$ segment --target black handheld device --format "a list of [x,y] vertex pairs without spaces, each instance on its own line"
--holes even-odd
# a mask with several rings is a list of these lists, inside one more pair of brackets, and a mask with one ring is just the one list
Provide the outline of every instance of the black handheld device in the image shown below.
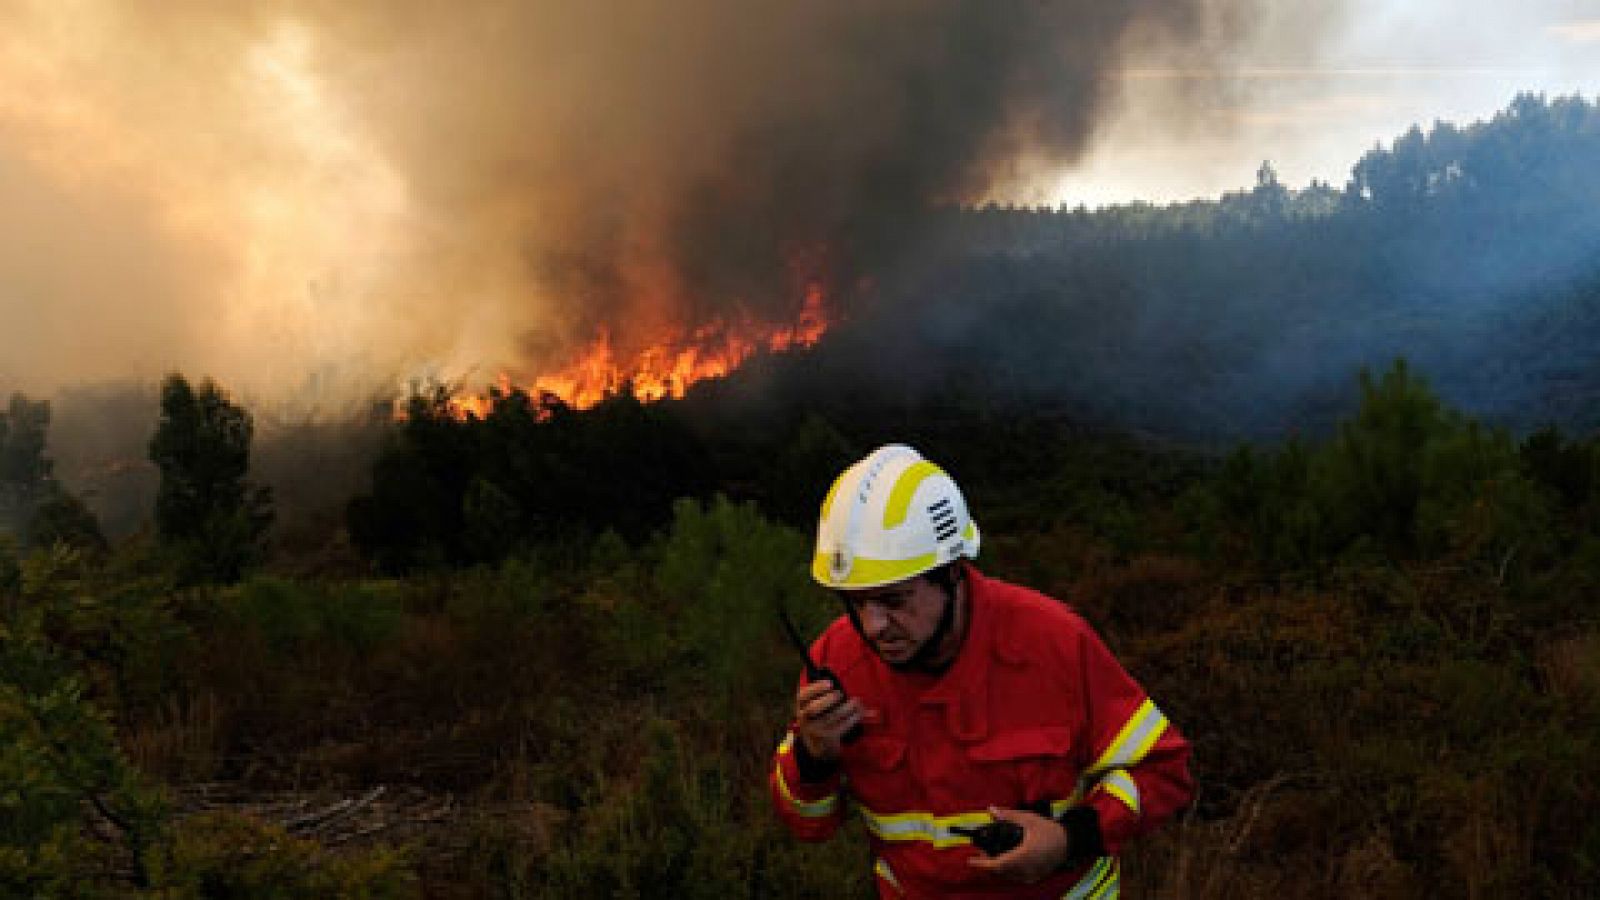
[[[841,680],[831,669],[817,665],[811,656],[806,642],[802,639],[783,606],[779,604],[778,615],[786,633],[797,650],[803,661],[808,681],[826,680],[842,695],[841,703],[849,697]],[[849,744],[860,738],[863,729],[861,723],[856,723],[841,737],[843,743]]]
[[984,825],[971,827],[953,826],[949,830],[956,834],[968,837],[979,850],[989,856],[997,856],[1005,853],[1019,845],[1025,835],[1022,827],[1010,821],[997,820]]

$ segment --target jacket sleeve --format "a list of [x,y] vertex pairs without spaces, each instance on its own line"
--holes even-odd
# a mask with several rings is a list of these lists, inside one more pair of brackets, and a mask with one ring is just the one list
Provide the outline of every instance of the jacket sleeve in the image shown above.
[[1117,855],[1129,840],[1151,831],[1192,800],[1195,786],[1189,771],[1190,745],[1137,683],[1133,680],[1085,623],[1078,640],[1088,712],[1087,733],[1091,762],[1083,773],[1083,804],[1095,808],[1106,853]]
[[769,778],[770,791],[777,813],[784,824],[797,838],[807,841],[821,841],[831,837],[843,821],[845,808],[841,776],[836,767],[832,767],[818,780],[808,781],[803,779],[798,754],[804,753],[791,727],[778,746]]

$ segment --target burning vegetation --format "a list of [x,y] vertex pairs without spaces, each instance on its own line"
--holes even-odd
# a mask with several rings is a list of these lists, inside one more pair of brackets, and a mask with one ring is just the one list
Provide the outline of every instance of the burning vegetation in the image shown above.
[[601,325],[596,338],[555,371],[521,379],[503,371],[489,392],[457,394],[450,402],[459,416],[485,417],[496,398],[519,390],[537,396],[551,396],[570,408],[589,409],[613,394],[626,393],[644,402],[682,398],[691,386],[703,380],[726,377],[757,353],[780,353],[817,344],[830,325],[821,285],[813,285],[807,288],[801,309],[791,323],[760,322],[747,308],[716,315],[698,326],[670,325],[639,350],[619,351],[607,326]]

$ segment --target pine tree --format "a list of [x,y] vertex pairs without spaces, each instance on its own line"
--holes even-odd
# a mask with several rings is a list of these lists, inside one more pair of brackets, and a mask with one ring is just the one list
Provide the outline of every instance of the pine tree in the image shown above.
[[156,523],[161,542],[175,552],[185,580],[233,582],[262,555],[265,534],[272,520],[270,490],[252,485],[246,480],[253,429],[252,417],[209,378],[195,390],[182,375],[172,373],[162,384],[160,422],[148,450],[161,475],[156,501]]

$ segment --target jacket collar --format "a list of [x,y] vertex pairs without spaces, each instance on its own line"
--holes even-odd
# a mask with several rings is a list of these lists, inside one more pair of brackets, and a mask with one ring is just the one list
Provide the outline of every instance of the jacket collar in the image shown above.
[[988,581],[970,564],[965,565],[968,622],[966,633],[954,661],[920,697],[919,704],[944,706],[951,734],[960,741],[974,741],[987,737],[989,713],[988,683],[995,638],[994,612],[991,601],[993,593]]

